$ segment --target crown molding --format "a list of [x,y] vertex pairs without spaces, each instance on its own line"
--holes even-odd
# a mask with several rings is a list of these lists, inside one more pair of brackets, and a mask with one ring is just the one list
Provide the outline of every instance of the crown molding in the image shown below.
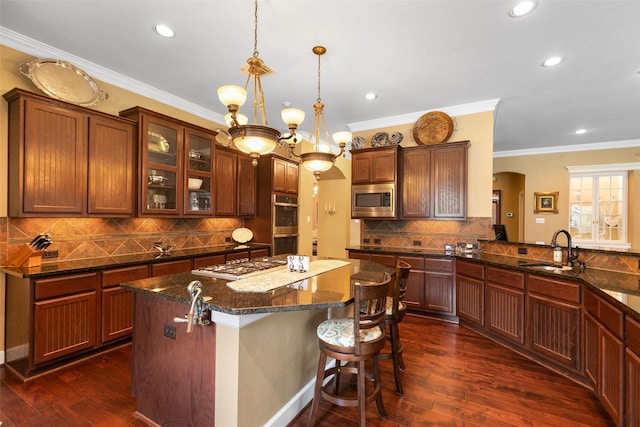
[[408,123],[415,123],[421,116],[430,111],[441,111],[452,117],[491,111],[496,112],[500,99],[492,99],[488,100],[464,104],[439,108],[411,113],[364,121],[347,124],[348,128],[353,132],[364,131],[373,129],[404,125]]
[[0,25],[0,39],[2,44],[9,47],[39,58],[53,58],[63,60],[73,64],[95,78],[104,82],[149,98],[203,118],[218,123],[224,123],[223,115],[139,81],[106,68],[87,60],[28,37]]
[[625,148],[640,147],[640,139],[635,139],[633,140],[623,140],[597,143],[573,145],[549,147],[530,149],[503,151],[498,151],[493,153],[493,158],[498,158],[524,156],[545,154],[564,153],[569,152],[586,151],[605,150],[621,148]]

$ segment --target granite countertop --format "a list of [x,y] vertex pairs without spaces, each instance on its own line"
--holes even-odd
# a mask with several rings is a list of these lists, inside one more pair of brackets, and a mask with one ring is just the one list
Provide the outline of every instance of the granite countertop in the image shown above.
[[202,282],[202,294],[209,310],[228,314],[237,315],[320,309],[343,307],[352,302],[351,289],[352,282],[374,282],[382,280],[385,272],[393,273],[394,269],[373,262],[356,260],[346,260],[348,265],[334,269],[308,279],[265,292],[235,292],[226,284],[230,281],[188,273],[181,273],[145,279],[124,283],[121,287],[135,292],[154,293],[157,297],[186,304],[190,303],[187,286],[193,279]]
[[354,246],[346,249],[351,250],[360,250],[375,253],[409,256],[413,255],[429,257],[467,259],[498,267],[505,267],[527,273],[542,275],[549,277],[580,282],[599,290],[606,295],[608,300],[625,312],[640,321],[640,275],[591,268],[587,267],[584,273],[572,270],[558,272],[548,271],[520,265],[521,262],[530,263],[534,261],[527,258],[520,258],[480,252],[467,255],[446,254],[441,250],[433,250],[393,248],[382,248],[378,246]]
[[252,243],[243,245],[233,244],[212,246],[201,248],[172,250],[166,255],[161,255],[156,251],[118,256],[49,263],[44,263],[37,267],[0,267],[0,271],[10,275],[26,278],[40,278],[102,270],[106,268],[118,268],[137,265],[158,263],[177,260],[221,254],[261,249],[268,249],[271,245],[258,243]]

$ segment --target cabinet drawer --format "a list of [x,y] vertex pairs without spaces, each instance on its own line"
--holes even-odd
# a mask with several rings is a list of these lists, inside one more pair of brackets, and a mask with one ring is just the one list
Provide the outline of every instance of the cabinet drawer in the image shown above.
[[243,259],[249,259],[249,251],[243,251],[239,252],[231,253],[226,254],[226,261],[229,261]]
[[411,269],[414,270],[424,270],[424,258],[420,257],[411,257],[399,256],[398,259],[399,261],[403,261],[411,265]]
[[528,278],[528,288],[529,292],[535,293],[556,299],[578,304],[580,303],[580,284],[550,279],[541,276],[529,275]]
[[432,272],[444,272],[453,273],[453,263],[451,259],[438,259],[426,258],[424,262],[424,270]]
[[602,325],[603,325],[612,333],[618,338],[622,339],[623,335],[623,316],[622,312],[601,298],[599,301],[599,315],[598,317]]
[[269,249],[260,249],[258,250],[252,250],[250,253],[251,260],[252,259],[254,259],[262,257],[266,257],[270,256],[270,252]]
[[116,286],[124,282],[148,278],[149,276],[148,265],[140,266],[122,268],[103,271],[102,276],[102,287],[104,288]]
[[349,258],[352,259],[366,260],[369,261],[371,260],[371,254],[363,252],[355,251],[349,251]]
[[215,265],[224,264],[225,262],[225,254],[218,254],[220,255],[206,256],[208,257],[195,258],[193,261],[193,267],[196,268],[206,267]]
[[100,278],[99,273],[88,273],[49,279],[35,280],[35,299],[39,300],[97,290],[100,285]]
[[591,291],[585,287],[583,294],[583,304],[585,311],[597,319],[599,318],[598,302],[600,298]]
[[154,264],[151,267],[152,277],[191,271],[192,269],[192,261],[189,259],[185,260],[180,260]]
[[456,270],[458,274],[482,280],[484,280],[484,266],[481,264],[465,261],[456,260]]
[[502,269],[501,268],[487,267],[486,271],[487,281],[498,284],[518,289],[524,289],[524,273]]
[[625,324],[626,334],[626,343],[627,347],[635,353],[640,355],[640,323],[631,318],[627,316]]
[[390,255],[372,254],[371,257],[371,261],[374,262],[384,265],[384,266],[395,267],[395,257],[394,255]]

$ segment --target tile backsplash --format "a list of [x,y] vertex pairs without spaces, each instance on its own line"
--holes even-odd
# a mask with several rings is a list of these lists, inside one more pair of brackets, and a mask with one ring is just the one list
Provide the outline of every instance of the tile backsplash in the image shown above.
[[233,230],[243,225],[243,219],[233,218],[87,218],[0,218],[0,264],[3,264],[8,256],[39,233],[50,233],[53,243],[47,250],[58,250],[58,258],[51,261],[65,261],[140,253],[152,251],[154,242],[161,241],[171,245],[177,249],[197,248],[224,244],[226,239],[230,237]]

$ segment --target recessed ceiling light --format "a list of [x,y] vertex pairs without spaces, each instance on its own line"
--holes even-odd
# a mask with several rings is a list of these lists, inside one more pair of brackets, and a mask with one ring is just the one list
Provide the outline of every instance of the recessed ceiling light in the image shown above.
[[373,100],[377,98],[377,94],[373,93],[369,93],[365,94],[364,98],[368,100]]
[[153,28],[156,33],[163,37],[170,38],[171,38],[175,36],[175,32],[168,26],[164,24],[158,24],[153,27]]
[[563,58],[558,56],[554,56],[545,60],[541,65],[544,67],[552,67],[557,65],[563,62]]
[[584,134],[588,131],[586,129],[582,128],[580,129],[575,130],[575,134],[580,135]]
[[529,13],[534,9],[536,5],[535,1],[526,0],[518,3],[515,7],[511,9],[510,14],[511,17],[520,17],[525,15]]

